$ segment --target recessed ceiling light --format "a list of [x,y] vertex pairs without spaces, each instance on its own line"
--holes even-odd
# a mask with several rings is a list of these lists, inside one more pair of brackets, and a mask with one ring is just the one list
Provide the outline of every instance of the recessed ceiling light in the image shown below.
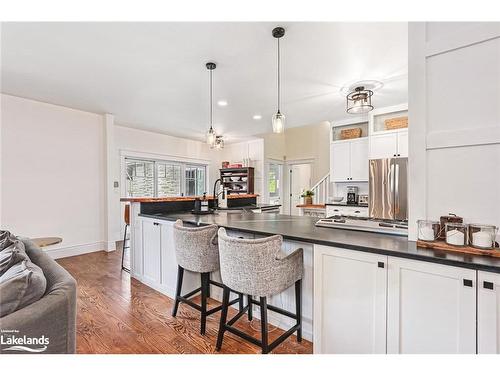
[[262,116],[260,115],[254,115],[253,118],[254,120],[258,120],[262,119]]
[[217,102],[218,106],[219,106],[223,107],[228,105],[228,102],[225,100],[220,100]]

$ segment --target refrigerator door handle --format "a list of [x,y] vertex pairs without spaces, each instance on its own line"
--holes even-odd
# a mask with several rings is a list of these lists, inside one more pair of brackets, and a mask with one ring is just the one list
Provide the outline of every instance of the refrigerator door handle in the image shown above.
[[395,164],[395,174],[394,179],[395,191],[395,216],[396,218],[398,213],[399,215],[400,210],[400,206],[399,187],[399,164]]
[[392,163],[391,163],[389,171],[389,185],[390,193],[393,194],[395,190],[395,180],[394,175],[395,165]]

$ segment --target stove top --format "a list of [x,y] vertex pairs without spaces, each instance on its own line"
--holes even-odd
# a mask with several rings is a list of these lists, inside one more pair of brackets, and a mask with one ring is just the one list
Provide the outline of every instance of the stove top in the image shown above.
[[324,218],[317,221],[315,225],[320,227],[335,228],[343,229],[365,231],[397,235],[408,236],[408,223],[405,221],[393,221],[360,217],[344,216],[334,216],[329,218]]

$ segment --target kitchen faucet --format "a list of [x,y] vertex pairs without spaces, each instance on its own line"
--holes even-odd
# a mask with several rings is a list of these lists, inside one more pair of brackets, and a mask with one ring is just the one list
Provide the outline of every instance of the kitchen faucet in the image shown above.
[[217,193],[216,192],[216,187],[218,182],[220,182],[221,187],[222,186],[223,180],[220,178],[215,181],[213,189],[214,206],[214,210],[218,208],[218,196],[222,194],[223,200],[225,197],[225,191],[223,188],[221,192]]

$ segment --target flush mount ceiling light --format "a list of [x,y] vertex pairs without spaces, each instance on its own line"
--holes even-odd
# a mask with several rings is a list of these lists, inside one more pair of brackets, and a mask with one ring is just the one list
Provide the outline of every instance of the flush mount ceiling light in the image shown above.
[[285,123],[285,116],[281,113],[280,108],[280,102],[281,98],[280,93],[281,88],[280,83],[280,40],[285,34],[285,29],[281,27],[277,27],[272,30],[273,37],[277,39],[277,113],[273,115],[272,120],[273,133],[281,133],[284,131]]
[[214,147],[216,140],[217,136],[215,131],[213,127],[213,79],[212,74],[216,67],[216,64],[212,62],[209,62],[205,64],[209,72],[209,100],[210,104],[209,115],[209,121],[210,127],[207,133],[206,138],[206,143],[212,148]]
[[382,88],[384,84],[382,82],[375,80],[365,80],[361,81],[358,81],[342,87],[340,90],[341,95],[346,97],[347,103],[346,109],[347,113],[356,114],[362,114],[370,111],[374,108],[371,102],[371,98],[376,91]]
[[253,118],[254,120],[258,120],[262,119],[262,116],[260,115],[254,115]]
[[228,105],[228,102],[225,100],[220,100],[217,102],[218,106],[224,107]]
[[361,114],[366,113],[374,109],[373,105],[371,103],[371,98],[373,95],[373,91],[367,89],[363,86],[358,86],[350,93],[346,96],[347,110],[346,108],[347,113],[354,114]]
[[213,148],[217,150],[220,150],[224,148],[224,141],[222,136],[216,136],[215,141]]

